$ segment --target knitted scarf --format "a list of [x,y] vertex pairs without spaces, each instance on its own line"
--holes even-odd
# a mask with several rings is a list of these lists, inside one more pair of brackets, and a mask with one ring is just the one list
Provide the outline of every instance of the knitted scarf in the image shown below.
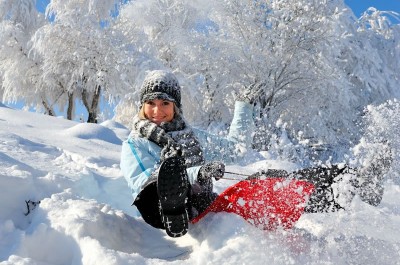
[[177,115],[171,122],[163,122],[158,126],[154,123],[146,119],[141,119],[136,115],[133,121],[133,130],[141,136],[155,143],[161,147],[161,161],[169,157],[182,155],[184,157],[186,166],[188,167],[202,165],[204,162],[203,152],[199,143],[191,128],[185,122],[181,115]]

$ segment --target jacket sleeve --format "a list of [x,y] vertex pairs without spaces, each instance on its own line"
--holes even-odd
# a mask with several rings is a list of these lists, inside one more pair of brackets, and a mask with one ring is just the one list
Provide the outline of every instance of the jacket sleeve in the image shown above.
[[245,102],[237,101],[235,105],[234,115],[231,124],[228,135],[224,137],[216,135],[210,134],[202,130],[193,129],[202,145],[206,160],[210,161],[213,160],[220,160],[226,163],[238,163],[243,162],[248,152],[252,151],[252,142],[254,133],[253,106],[250,104]]
[[147,142],[139,140],[139,141],[130,137],[124,141],[122,145],[120,167],[123,174],[128,183],[129,188],[130,187],[134,200],[143,188],[144,184],[147,182],[150,177],[152,172],[159,166],[159,161],[161,160],[157,156],[157,152],[154,152],[154,147],[150,146]]

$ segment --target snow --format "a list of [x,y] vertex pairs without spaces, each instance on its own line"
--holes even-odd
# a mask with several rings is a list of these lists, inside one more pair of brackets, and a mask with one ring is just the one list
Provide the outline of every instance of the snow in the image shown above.
[[[348,210],[334,213],[316,214],[304,214],[292,230],[262,231],[235,215],[226,213],[210,214],[197,224],[191,225],[189,233],[183,237],[175,239],[168,237],[164,231],[155,229],[146,224],[131,205],[131,194],[119,169],[121,141],[129,134],[129,130],[114,121],[107,121],[100,124],[87,124],[16,110],[0,105],[0,265],[41,264],[238,264],[400,264],[400,186],[388,180],[385,185],[385,195],[380,206],[374,207],[364,203],[356,196]],[[297,166],[285,161],[266,160],[245,167],[227,166],[228,171],[254,172],[260,168],[271,167],[292,170]],[[220,192],[234,181],[226,179],[216,182],[215,189]],[[40,203],[26,216],[28,200]]]

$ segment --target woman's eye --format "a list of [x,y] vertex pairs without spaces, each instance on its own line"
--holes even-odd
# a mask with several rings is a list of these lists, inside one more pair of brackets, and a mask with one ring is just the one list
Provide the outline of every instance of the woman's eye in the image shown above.
[[163,105],[166,106],[170,105],[170,102],[169,101],[165,101],[164,100]]

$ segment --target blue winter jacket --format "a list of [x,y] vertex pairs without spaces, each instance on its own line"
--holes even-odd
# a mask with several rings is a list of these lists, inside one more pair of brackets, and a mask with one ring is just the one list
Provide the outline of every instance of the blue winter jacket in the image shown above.
[[[195,128],[192,128],[200,143],[203,150],[206,161],[222,161],[227,164],[238,163],[244,160],[248,152],[251,150],[252,138],[254,130],[253,111],[253,105],[243,102],[237,101],[235,104],[234,116],[227,137],[216,136]],[[132,132],[122,145],[121,159],[120,166],[124,176],[125,177],[132,192],[134,201],[150,177],[152,172],[158,168],[160,164],[160,158],[161,148],[156,144]],[[196,166],[187,168],[187,173],[191,184],[195,184],[200,166]]]

